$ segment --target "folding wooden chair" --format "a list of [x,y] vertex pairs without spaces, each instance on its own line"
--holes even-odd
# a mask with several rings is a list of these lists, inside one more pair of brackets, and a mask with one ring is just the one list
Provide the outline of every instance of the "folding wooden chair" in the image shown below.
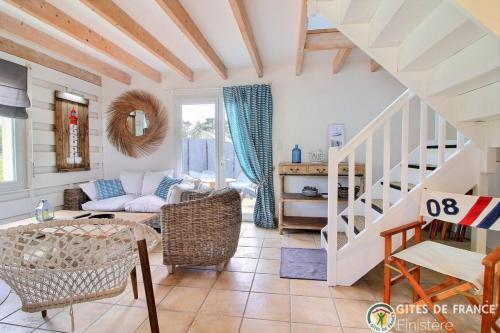
[[[444,323],[443,327],[448,327],[448,321],[442,313],[435,311],[434,302],[441,301],[456,295],[464,295],[472,305],[482,306],[481,332],[485,333],[493,330],[498,333],[500,329],[496,322],[499,318],[500,294],[500,274],[494,269],[500,260],[500,246],[486,256],[482,254],[453,247],[430,241],[422,241],[421,229],[425,225],[424,216],[462,225],[500,231],[499,217],[500,213],[500,198],[468,196],[434,191],[423,189],[419,220],[411,223],[382,232],[381,236],[385,238],[384,283],[384,302],[390,305],[391,291],[391,286],[403,280],[407,279],[413,289],[413,302],[417,305],[427,305],[429,310],[439,322]],[[420,284],[420,266],[446,275],[447,279],[444,282],[425,290]],[[401,234],[402,239],[402,249],[396,253],[392,254],[392,246],[393,236]],[[407,247],[408,234],[414,230],[414,246]],[[394,277],[390,276],[393,270],[399,273]],[[455,332],[451,327],[447,332]],[[469,293],[473,288],[477,292]],[[495,280],[497,287],[494,294]],[[407,266],[412,263],[412,267]],[[482,301],[480,296],[482,291]]]

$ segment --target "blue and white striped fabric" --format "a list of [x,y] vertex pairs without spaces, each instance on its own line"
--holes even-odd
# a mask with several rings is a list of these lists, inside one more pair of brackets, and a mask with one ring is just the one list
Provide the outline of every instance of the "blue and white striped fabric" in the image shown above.
[[254,213],[254,223],[258,226],[266,228],[274,228],[275,199],[274,195],[273,176],[272,131],[273,105],[271,90],[271,85],[252,85],[228,87],[223,88],[224,103],[227,115],[229,126],[237,157],[242,169],[247,177],[257,186],[257,195]]
[[158,186],[155,192],[155,195],[165,200],[167,197],[170,187],[176,184],[180,184],[182,181],[182,179],[175,179],[168,176],[165,176]]
[[121,196],[126,194],[123,188],[121,181],[118,179],[109,180],[99,179],[95,183],[97,195],[97,199],[100,200],[113,197]]

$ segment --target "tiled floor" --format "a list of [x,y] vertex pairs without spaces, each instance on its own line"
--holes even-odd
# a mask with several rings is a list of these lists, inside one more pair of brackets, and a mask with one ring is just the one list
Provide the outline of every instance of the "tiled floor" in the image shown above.
[[[369,332],[365,322],[366,309],[382,296],[382,268],[380,264],[352,287],[327,287],[325,282],[281,279],[279,275],[280,257],[280,246],[320,247],[319,233],[295,233],[281,236],[277,231],[260,229],[244,222],[238,250],[223,272],[216,272],[213,268],[197,269],[178,269],[174,275],[168,275],[159,249],[150,254],[150,259],[161,333],[178,332],[206,332],[279,333],[291,332],[346,333]],[[149,327],[143,289],[140,284],[139,299],[134,301],[130,285],[123,294],[114,298],[74,306],[76,332],[149,332]],[[71,327],[69,309],[49,310],[45,319],[38,313],[29,314],[19,310],[20,305],[18,297],[12,294],[0,307],[0,332],[24,332],[69,331]],[[470,315],[448,316],[453,320],[457,332],[475,332],[479,330],[479,317]],[[393,288],[393,302],[411,302],[411,290],[405,283]],[[422,275],[423,284],[433,284],[442,277],[426,270]],[[433,319],[428,315],[408,316],[409,321]],[[459,303],[466,303],[459,297],[453,300]],[[399,330],[406,333],[412,330]]]

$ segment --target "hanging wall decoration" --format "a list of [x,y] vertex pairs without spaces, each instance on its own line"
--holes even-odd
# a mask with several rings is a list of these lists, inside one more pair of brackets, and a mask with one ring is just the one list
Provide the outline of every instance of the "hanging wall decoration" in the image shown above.
[[168,127],[167,114],[166,110],[158,98],[148,92],[140,90],[132,90],[124,93],[116,98],[108,108],[107,131],[108,140],[122,153],[128,156],[135,158],[148,155],[155,151],[162,142],[167,132]]
[[56,91],[55,96],[55,124],[56,146],[56,167],[58,172],[79,171],[90,170],[88,120],[88,109],[89,101],[83,97],[65,92]]

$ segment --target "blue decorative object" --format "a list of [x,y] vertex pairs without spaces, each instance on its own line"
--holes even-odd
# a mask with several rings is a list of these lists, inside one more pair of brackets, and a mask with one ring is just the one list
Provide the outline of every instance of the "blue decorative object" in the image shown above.
[[297,143],[294,148],[292,150],[292,163],[301,163],[301,150],[298,145]]
[[118,179],[109,180],[99,179],[95,183],[97,194],[97,199],[100,200],[113,197],[121,196],[126,194],[123,188],[121,181]]
[[258,226],[266,228],[274,228],[275,198],[274,199],[272,144],[272,125],[273,111],[271,85],[248,85],[244,86],[223,87],[224,103],[232,139],[237,157],[243,171],[252,183],[257,184],[257,195],[254,213],[254,223]]
[[176,184],[180,184],[182,181],[182,179],[175,179],[168,176],[165,176],[158,186],[155,192],[155,195],[165,200],[167,197],[170,187]]
[[54,218],[54,209],[52,205],[47,200],[41,199],[43,200],[40,200],[35,210],[35,216],[37,221],[41,222],[51,220]]

